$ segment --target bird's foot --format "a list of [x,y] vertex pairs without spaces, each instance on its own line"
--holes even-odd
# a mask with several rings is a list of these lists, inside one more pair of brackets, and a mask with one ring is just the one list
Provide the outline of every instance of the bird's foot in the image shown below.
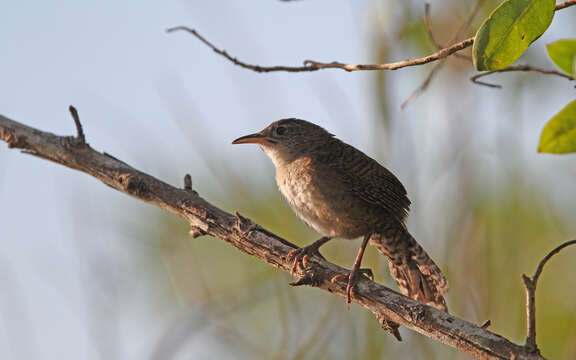
[[287,258],[289,261],[293,259],[293,264],[291,270],[291,278],[293,279],[296,271],[300,262],[305,268],[309,256],[316,256],[325,259],[320,253],[319,250],[320,246],[321,246],[331,239],[330,237],[323,237],[307,246],[295,249],[288,253]]
[[362,268],[360,269],[354,269],[348,274],[340,274],[332,277],[331,282],[333,283],[337,281],[342,280],[348,278],[348,283],[346,289],[346,302],[348,310],[351,302],[351,299],[360,275],[363,275],[369,279],[373,281],[374,277],[372,270],[368,268]]

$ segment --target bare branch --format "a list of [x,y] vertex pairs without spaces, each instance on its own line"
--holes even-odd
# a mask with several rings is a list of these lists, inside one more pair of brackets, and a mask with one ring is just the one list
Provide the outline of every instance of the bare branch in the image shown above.
[[552,70],[547,70],[528,65],[513,65],[503,69],[484,72],[473,76],[469,79],[473,82],[477,84],[493,88],[502,88],[502,86],[498,84],[487,83],[477,80],[481,78],[495,73],[508,72],[518,71],[527,72],[535,72],[547,75],[553,75],[568,79],[569,81],[576,80],[572,77],[564,73]]
[[522,279],[525,286],[527,302],[526,305],[527,335],[525,347],[531,352],[540,355],[540,352],[536,343],[536,319],[535,296],[536,289],[538,280],[546,263],[555,255],[568,246],[576,244],[576,240],[571,240],[563,243],[548,253],[540,262],[534,275],[530,278],[524,274],[522,275]]
[[193,35],[209,47],[218,54],[224,57],[233,63],[241,67],[258,72],[272,72],[276,71],[299,72],[306,72],[332,68],[345,70],[350,72],[364,70],[396,70],[404,67],[421,65],[447,57],[459,51],[472,45],[474,38],[470,38],[446,48],[440,50],[430,55],[425,57],[384,64],[357,64],[357,65],[341,63],[336,61],[327,63],[310,60],[305,60],[303,66],[265,66],[249,64],[240,60],[232,56],[222,49],[218,48],[202,36],[194,29],[183,26],[180,26],[167,29],[167,32],[172,32],[180,30],[186,31]]
[[[94,150],[88,145],[79,146],[74,138],[56,135],[38,130],[16,122],[0,115],[0,139],[8,143],[9,147],[22,149],[63,165],[86,173],[100,180],[107,185],[127,194],[173,213],[189,222],[196,236],[207,234],[223,240],[245,253],[260,259],[287,273],[291,272],[292,264],[286,257],[296,246],[266,230],[239,214],[233,215],[214,206],[192,191],[173,187],[112,157]],[[361,278],[351,300],[372,312],[384,327],[391,322],[397,323],[473,356],[482,359],[534,359],[543,359],[540,355],[530,353],[522,346],[514,344],[505,338],[459,318],[412,300],[366,278]],[[310,257],[305,269],[297,268],[298,277],[312,279],[306,284],[346,298],[347,270],[318,257]]]
[[227,51],[218,48],[201,35],[194,29],[183,26],[178,26],[165,30],[169,33],[181,30],[186,31],[193,35],[219,55],[224,57],[236,65],[259,73],[281,71],[294,72],[298,72],[315,71],[320,69],[310,66],[263,66],[250,64],[246,63],[227,53]]

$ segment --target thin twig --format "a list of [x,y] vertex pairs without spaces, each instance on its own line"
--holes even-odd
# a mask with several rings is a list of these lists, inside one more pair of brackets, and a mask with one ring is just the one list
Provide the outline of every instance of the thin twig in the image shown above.
[[402,110],[425,91],[429,85],[435,75],[442,67],[445,63],[444,61],[440,61],[435,64],[434,65],[428,74],[426,78],[421,84],[418,88],[416,88],[408,98],[404,100],[400,106]]
[[424,23],[430,40],[436,48],[437,50],[442,48],[445,46],[443,46],[436,40],[432,29],[430,17],[430,5],[427,1],[425,4],[424,19]]
[[[403,109],[410,103],[423,93],[428,87],[435,76],[441,69],[446,60],[445,58],[436,63],[430,71],[425,79],[401,105],[401,109]],[[467,31],[485,0],[478,0],[458,29],[454,34],[449,42],[449,43],[453,43],[463,36],[463,34]],[[425,8],[424,20],[430,37],[433,39],[434,37],[432,33],[429,16],[430,6],[427,2]],[[469,57],[468,60],[472,60]],[[436,43],[435,40],[432,41]]]
[[77,110],[74,106],[70,105],[69,110],[74,121],[76,127],[77,133],[77,138],[80,144],[86,144],[85,134],[84,134],[82,125],[79,119],[79,116]]
[[527,324],[527,335],[525,347],[531,352],[539,355],[540,353],[536,343],[536,317],[535,296],[538,279],[541,274],[546,263],[555,255],[568,246],[576,244],[576,240],[571,240],[563,243],[548,253],[540,262],[532,278],[530,278],[524,274],[521,276],[525,286],[527,302],[526,306]]
[[470,11],[467,17],[456,32],[450,42],[453,42],[457,40],[464,35],[464,34],[469,28],[472,22],[478,13],[480,9],[485,2],[487,0],[478,0],[474,6]]
[[502,88],[502,86],[498,84],[494,84],[481,81],[478,81],[478,79],[495,73],[508,72],[518,71],[527,72],[536,72],[541,74],[558,76],[567,79],[571,81],[576,79],[571,76],[564,73],[552,70],[547,70],[539,68],[529,65],[513,65],[502,69],[496,70],[480,73],[471,77],[470,80],[476,84],[485,86],[493,88]]
[[[431,23],[430,14],[430,7],[431,7],[429,3],[425,3],[424,21],[428,36],[430,40],[437,50],[439,50],[445,47],[444,45],[437,41],[433,32]],[[456,52],[453,56],[460,59],[468,61],[472,61],[471,57]]]
[[167,29],[167,32],[172,32],[182,30],[192,34],[215,52],[238,66],[258,72],[272,72],[277,71],[300,72],[314,71],[331,68],[340,69],[348,71],[373,70],[396,70],[404,67],[421,65],[447,57],[459,51],[472,45],[474,39],[470,38],[446,48],[440,50],[426,57],[405,60],[397,62],[382,64],[347,64],[334,61],[327,63],[310,60],[304,60],[304,66],[264,66],[249,64],[238,59],[230,55],[224,50],[218,48],[201,35],[194,29],[183,26],[179,26]]
[[224,57],[236,65],[259,73],[268,72],[282,71],[293,72],[298,72],[315,71],[321,69],[311,66],[288,66],[264,66],[249,64],[238,59],[230,54],[225,50],[219,48],[214,45],[195,30],[184,26],[178,26],[165,30],[169,33],[181,30],[188,32],[197,38],[203,43],[212,49],[216,53]]
[[472,45],[475,38],[468,38],[449,47],[440,50],[426,57],[411,59],[397,62],[382,64],[361,64],[357,65],[345,64],[337,62],[327,63],[323,63],[310,60],[306,60],[305,63],[311,66],[316,66],[320,68],[339,68],[347,71],[370,70],[396,70],[404,67],[421,65],[436,61],[447,57]]
[[[474,41],[473,37],[467,39],[439,50],[430,55],[424,57],[389,63],[381,64],[347,64],[335,61],[327,63],[311,60],[305,60],[303,66],[265,66],[250,64],[239,60],[222,49],[218,48],[201,35],[194,29],[183,26],[177,26],[166,30],[168,33],[181,30],[185,31],[193,35],[219,55],[224,57],[236,65],[259,73],[280,71],[293,72],[309,72],[324,69],[341,69],[346,71],[389,70],[395,70],[406,67],[422,65],[443,59],[471,46]],[[555,10],[560,10],[576,4],[576,0],[568,0],[556,5]]]
[[545,265],[550,259],[552,257],[568,246],[576,244],[576,240],[571,240],[565,242],[554,249],[547,255],[542,259],[537,268],[537,269],[532,278],[532,281],[536,283],[538,280],[542,272]]

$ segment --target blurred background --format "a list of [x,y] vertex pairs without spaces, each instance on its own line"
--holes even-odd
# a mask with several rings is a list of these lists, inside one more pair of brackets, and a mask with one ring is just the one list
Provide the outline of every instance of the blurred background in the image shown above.
[[[271,161],[255,146],[231,146],[232,139],[255,131],[280,118],[297,117],[313,121],[385,164],[405,183],[413,204],[408,228],[444,270],[452,286],[447,302],[453,314],[479,324],[490,318],[492,330],[516,342],[525,342],[523,273],[532,274],[541,258],[550,250],[576,233],[575,155],[556,156],[536,153],[539,134],[547,120],[575,97],[574,86],[564,79],[528,73],[509,73],[484,79],[504,85],[502,91],[471,84],[472,64],[460,59],[450,59],[422,94],[401,111],[400,105],[422,83],[433,65],[382,73],[328,70],[311,73],[255,73],[232,65],[185,32],[166,34],[166,28],[181,25],[193,27],[213,42],[246,62],[267,65],[299,65],[305,59],[359,63],[395,61],[434,52],[423,22],[424,2],[369,0],[235,1],[231,0],[111,1],[23,1],[2,2],[0,29],[0,114],[58,135],[76,133],[67,105],[77,106],[89,143],[170,184],[182,186],[184,173],[191,173],[195,190],[214,204],[228,211],[237,211],[293,242],[304,246],[319,236],[296,219],[277,191]],[[315,289],[288,287],[290,277],[212,237],[190,239],[185,221],[110,189],[87,175],[0,146],[0,359],[465,359],[469,357],[402,327],[403,344],[381,331],[373,315],[355,305],[347,312],[344,300]],[[567,249],[549,263],[540,281],[537,296],[538,344],[549,359],[576,358],[575,249]],[[431,1],[432,28],[439,42],[448,42],[477,1],[437,1]],[[544,44],[575,34],[574,8],[557,12],[551,27],[518,62],[552,68]],[[322,249],[327,259],[350,268],[360,242],[334,241]],[[395,287],[388,275],[385,260],[371,247],[363,263],[374,270],[377,281]],[[470,36],[498,1],[486,1],[465,36]]]

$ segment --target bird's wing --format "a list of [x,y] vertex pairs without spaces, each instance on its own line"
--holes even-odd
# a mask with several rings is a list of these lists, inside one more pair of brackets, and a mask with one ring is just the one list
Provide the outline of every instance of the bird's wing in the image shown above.
[[[406,190],[400,181],[390,171],[368,156],[359,150],[341,141],[342,146],[335,147],[341,150],[336,152],[325,153],[323,157],[323,162],[333,170],[343,181],[350,191],[360,198],[369,203],[379,206],[391,215],[401,221],[406,218],[410,205],[410,201],[407,196]],[[340,142],[337,138],[333,140]]]

